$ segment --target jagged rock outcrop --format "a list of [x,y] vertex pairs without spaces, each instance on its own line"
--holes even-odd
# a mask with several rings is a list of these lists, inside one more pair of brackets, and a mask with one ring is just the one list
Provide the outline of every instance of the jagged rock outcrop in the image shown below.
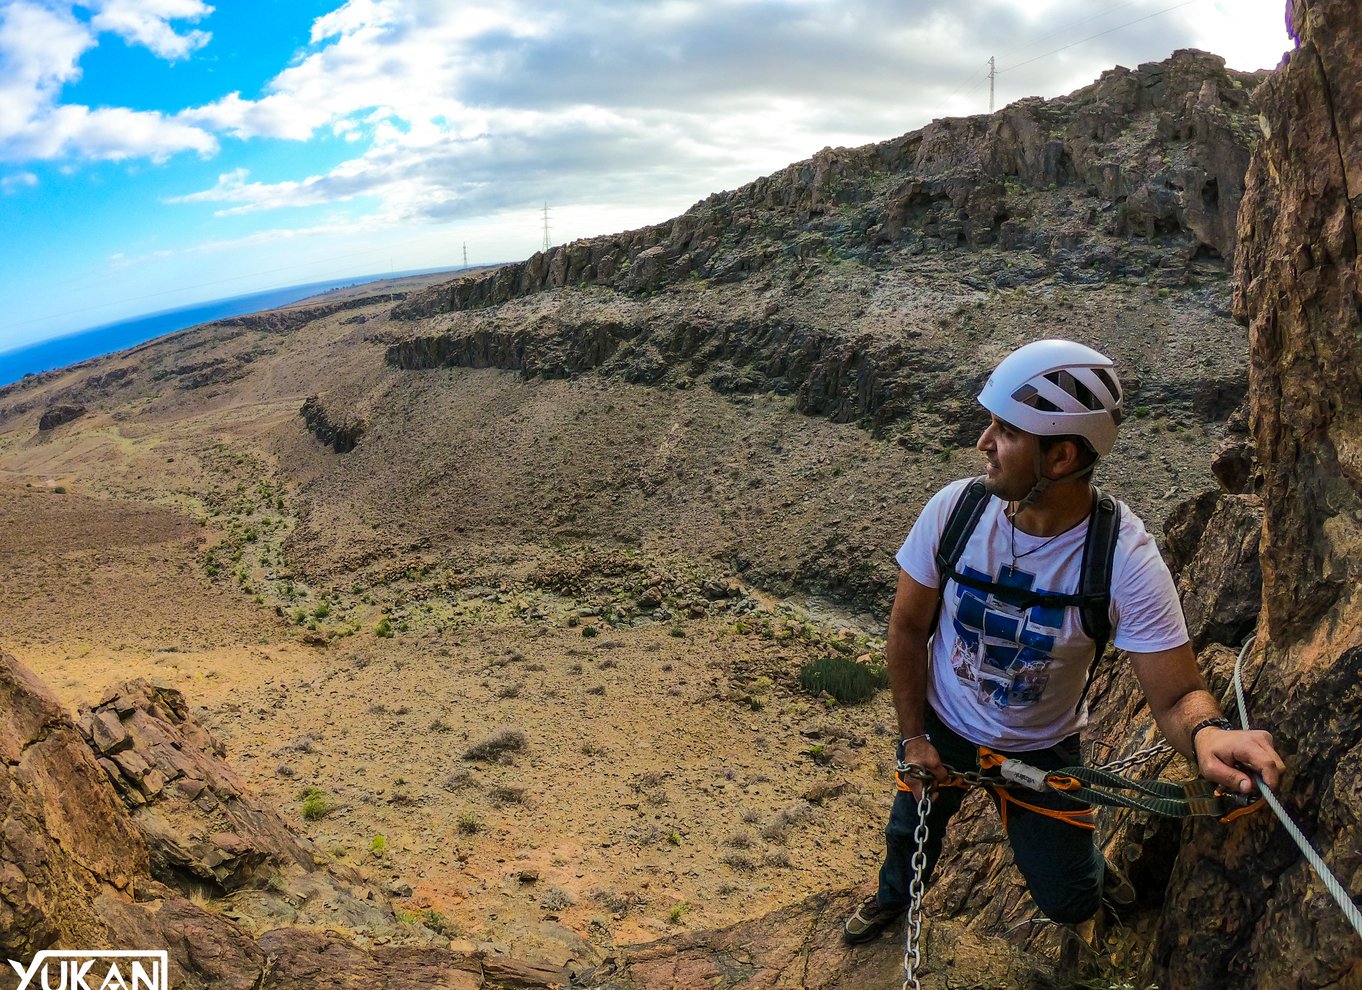
[[83,712],[78,727],[148,841],[153,875],[168,885],[193,880],[221,894],[255,883],[262,886],[268,875],[292,864],[311,871],[322,858],[310,843],[296,837],[276,813],[250,805],[241,779],[224,763],[225,750],[206,730],[191,718],[183,694],[167,685],[136,681],[123,685],[96,706]]
[[[1291,0],[1288,19],[1300,46],[1256,95],[1264,135],[1252,161],[1239,227],[1241,243],[1236,273],[1235,313],[1250,325],[1251,418],[1264,512],[1261,551],[1263,590],[1257,645],[1246,663],[1252,721],[1273,729],[1289,768],[1280,791],[1284,804],[1354,896],[1362,892],[1362,847],[1356,839],[1362,804],[1357,758],[1362,752],[1362,405],[1362,330],[1356,192],[1362,185],[1362,73],[1356,54],[1362,46],[1362,10],[1348,0]],[[1274,817],[1263,815],[1226,833],[1210,825],[1190,828],[1172,880],[1180,895],[1164,908],[1155,976],[1161,986],[1357,987],[1362,984],[1362,951],[1352,930]]]
[[26,957],[60,939],[78,943],[105,930],[97,902],[102,897],[131,901],[137,881],[148,874],[148,853],[139,831],[133,827],[105,776],[56,699],[32,673],[11,658],[0,653],[0,757],[4,765],[0,785],[0,952],[9,957]]
[[[372,928],[380,916],[395,934],[399,924],[391,908],[348,871],[327,865],[273,813],[251,804],[211,736],[189,716],[183,696],[168,687],[133,681],[83,714],[79,729],[43,684],[14,658],[0,652],[0,952],[25,964],[42,948],[167,947],[176,987],[308,990],[352,983],[396,987],[545,988],[566,986],[569,976],[561,969],[432,944],[433,935],[369,949],[326,928]],[[267,863],[307,873],[301,885],[290,879],[255,892],[241,889]],[[202,893],[202,885],[237,890],[227,910],[207,911],[175,887]],[[281,917],[280,904],[295,908]]]
[[[1022,286],[1138,287],[1135,294],[1188,293],[1178,318],[1200,323],[1193,332],[1212,338],[1231,332],[1225,304],[1199,286],[1218,283],[1234,250],[1233,224],[1253,136],[1248,98],[1262,76],[1228,71],[1218,56],[1183,50],[1165,62],[1111,70],[1093,85],[1056,100],[1025,99],[994,114],[941,120],[900,138],[855,149],[829,149],[732,192],[715,194],[665,224],[555,247],[528,260],[426,289],[394,308],[386,358],[388,366],[415,371],[441,367],[498,368],[529,378],[568,378],[594,372],[638,384],[706,385],[722,393],[791,395],[801,412],[881,428],[921,415],[925,399],[939,415],[942,442],[960,446],[974,440],[953,407],[970,400],[980,381],[958,374],[962,357],[937,339],[962,340],[974,334],[973,307]],[[1245,375],[1199,362],[1156,362],[1145,379],[1162,404],[1189,410],[1200,420],[1221,421],[1243,400]],[[1098,318],[1085,331],[1100,342],[1110,333]],[[1127,301],[1117,287],[1110,309]]]
[[[1252,138],[1246,115],[1250,92],[1262,75],[1228,71],[1220,57],[1186,49],[1162,63],[1110,70],[1092,85],[1058,100],[1025,99],[993,115],[939,120],[902,138],[856,149],[829,149],[733,192],[713,195],[672,221],[627,233],[572,242],[480,276],[462,278],[418,294],[394,310],[395,318],[412,319],[498,303],[547,288],[596,284],[627,292],[647,292],[691,275],[725,282],[764,268],[776,256],[811,257],[827,253],[866,261],[884,246],[909,241],[941,248],[981,247],[998,243],[1049,258],[1048,269],[1076,259],[1085,268],[1143,264],[1134,252],[1104,252],[1093,232],[1147,237],[1181,235],[1192,254],[1199,248],[1229,258],[1234,254],[1234,225]],[[1038,207],[1031,190],[1071,189],[1069,219],[1058,232],[1032,215]],[[1181,152],[1170,161],[1159,153],[1166,142],[1177,142]],[[798,217],[802,231],[785,228]]]
[[43,412],[40,418],[38,427],[40,431],[48,431],[79,418],[85,414],[87,410],[84,405],[64,403],[50,406]]
[[314,394],[305,400],[300,411],[308,430],[323,443],[333,448],[336,453],[343,454],[353,450],[363,437],[367,427],[366,421],[351,408],[336,409],[320,396]]

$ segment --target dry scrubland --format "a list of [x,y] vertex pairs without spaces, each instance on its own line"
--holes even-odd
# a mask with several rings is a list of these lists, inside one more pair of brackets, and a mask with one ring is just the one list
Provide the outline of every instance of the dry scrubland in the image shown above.
[[[814,552],[839,559],[858,553],[882,576],[920,498],[945,478],[976,470],[972,451],[920,452],[793,411],[786,399],[653,390],[596,380],[527,384],[502,371],[445,370],[391,383],[412,413],[343,460],[303,431],[296,400],[276,397],[301,372],[282,359],[214,400],[170,393],[133,403],[124,415],[89,415],[48,435],[18,424],[0,437],[7,492],[0,514],[7,648],[40,673],[74,709],[130,676],[160,677],[184,691],[251,786],[328,852],[388,889],[408,915],[449,933],[558,961],[692,927],[719,927],[874,874],[889,789],[891,715],[886,694],[856,708],[826,704],[798,686],[799,666],[820,656],[877,656],[885,603],[853,614],[825,598],[771,596],[735,577],[722,554],[684,555],[685,545],[728,542],[732,554],[759,543],[774,569],[794,570]],[[1153,416],[1136,422],[1125,472],[1139,471],[1151,500],[1200,478],[1215,429],[1175,430]],[[296,363],[340,331],[327,319],[296,333]],[[555,521],[568,535],[516,540],[519,505],[535,520],[530,531]],[[583,517],[632,537],[612,541],[571,536]],[[504,751],[478,759],[477,745],[501,739]]]

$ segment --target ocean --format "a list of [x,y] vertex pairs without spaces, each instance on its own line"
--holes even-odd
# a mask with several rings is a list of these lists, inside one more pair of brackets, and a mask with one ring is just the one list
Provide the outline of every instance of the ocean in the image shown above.
[[12,383],[27,375],[64,367],[91,358],[126,349],[167,334],[215,320],[262,311],[289,304],[331,290],[375,280],[386,276],[370,276],[326,282],[313,283],[238,296],[125,320],[0,352],[0,387]]

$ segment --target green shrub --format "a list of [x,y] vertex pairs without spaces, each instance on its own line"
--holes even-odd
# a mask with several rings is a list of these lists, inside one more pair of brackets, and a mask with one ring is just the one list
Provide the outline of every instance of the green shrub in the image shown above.
[[386,852],[388,848],[388,841],[385,835],[380,833],[375,835],[371,841],[369,847],[370,852],[377,857],[382,857]]
[[335,805],[323,790],[315,787],[307,787],[299,794],[302,802],[301,813],[303,818],[308,821],[314,821],[324,817],[334,810]]
[[840,657],[826,657],[810,662],[802,667],[799,674],[800,685],[814,696],[825,691],[841,704],[858,704],[870,700],[877,691],[888,686],[888,672],[884,666],[863,664]]
[[460,814],[457,819],[456,826],[459,833],[465,835],[472,835],[481,832],[485,827],[480,819],[475,813],[468,811]]
[[386,616],[380,619],[375,628],[375,636],[382,638],[392,638],[394,635],[394,631],[390,621]]
[[423,923],[429,928],[439,934],[451,938],[456,937],[462,933],[459,926],[434,909],[427,909],[422,917]]

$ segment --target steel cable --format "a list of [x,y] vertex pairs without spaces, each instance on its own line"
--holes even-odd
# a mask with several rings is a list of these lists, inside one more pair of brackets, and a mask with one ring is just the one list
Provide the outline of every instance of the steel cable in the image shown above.
[[[1362,913],[1330,869],[1289,816],[1276,797],[1257,774],[1252,774],[1262,795],[1336,902],[1347,920],[1357,934],[1362,938]],[[1251,636],[1245,643],[1237,657],[1233,672],[1235,693],[1242,729],[1249,729],[1249,724],[1241,676],[1242,662],[1255,639]]]

